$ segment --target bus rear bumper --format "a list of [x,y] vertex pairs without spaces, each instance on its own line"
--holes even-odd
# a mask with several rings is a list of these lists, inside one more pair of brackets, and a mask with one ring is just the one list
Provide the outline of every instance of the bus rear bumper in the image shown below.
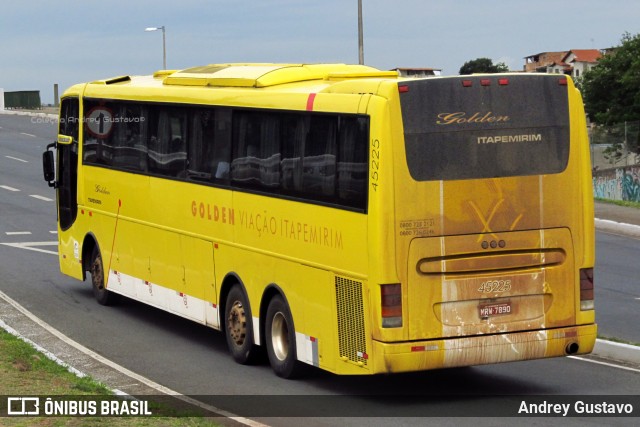
[[373,373],[385,373],[404,372],[518,361],[589,353],[593,350],[597,333],[597,324],[553,329],[480,336],[423,341],[419,342],[387,343],[373,341],[373,354],[377,356],[373,362]]

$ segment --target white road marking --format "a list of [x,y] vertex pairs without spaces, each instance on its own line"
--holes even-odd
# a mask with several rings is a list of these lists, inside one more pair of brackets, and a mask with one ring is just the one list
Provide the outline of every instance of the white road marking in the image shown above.
[[45,201],[49,201],[49,202],[53,201],[53,199],[38,195],[30,195],[30,197],[41,200]]
[[596,360],[584,358],[579,356],[567,356],[567,358],[569,358],[579,360],[586,362],[593,363],[610,367],[626,370],[634,372],[640,373],[640,369],[633,368],[621,365],[614,364]]
[[48,232],[51,234],[57,234],[58,233],[57,230],[53,230]]
[[29,133],[21,132],[20,133],[20,134],[31,137],[37,138],[37,136]]
[[19,231],[15,232],[6,232],[5,234],[9,236],[22,235],[31,235],[32,233],[28,231]]
[[2,188],[9,191],[15,192],[19,192],[21,190],[8,186],[4,185],[0,185],[0,188]]
[[1,245],[27,250],[55,255],[57,256],[59,252],[43,249],[41,249],[40,246],[57,246],[59,242],[25,242],[21,243],[0,243]]
[[25,163],[30,163],[26,160],[24,160],[16,157],[10,156],[5,156],[6,158],[14,160]]

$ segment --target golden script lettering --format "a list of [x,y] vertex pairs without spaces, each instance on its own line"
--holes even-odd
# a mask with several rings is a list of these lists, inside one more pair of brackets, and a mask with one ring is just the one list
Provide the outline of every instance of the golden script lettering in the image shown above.
[[437,116],[439,120],[435,121],[437,125],[450,125],[472,123],[493,123],[508,122],[511,118],[508,116],[504,116],[496,115],[489,111],[483,115],[481,112],[476,112],[469,116],[468,116],[466,112],[441,113]]

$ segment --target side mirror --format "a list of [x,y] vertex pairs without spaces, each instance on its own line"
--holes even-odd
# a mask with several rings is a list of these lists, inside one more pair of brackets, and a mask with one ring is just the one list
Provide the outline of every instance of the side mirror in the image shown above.
[[44,180],[48,183],[49,187],[56,187],[55,178],[55,167],[54,152],[49,149],[55,148],[56,144],[55,142],[48,145],[46,150],[43,154],[42,161],[43,159],[43,166]]

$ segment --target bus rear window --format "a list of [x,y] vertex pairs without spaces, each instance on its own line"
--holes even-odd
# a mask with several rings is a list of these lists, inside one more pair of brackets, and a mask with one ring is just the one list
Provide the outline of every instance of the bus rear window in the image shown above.
[[559,76],[535,75],[511,76],[469,76],[410,81],[402,83],[401,104],[408,169],[416,181],[473,179],[560,173],[567,167],[569,152],[569,119],[567,86],[560,83]]

